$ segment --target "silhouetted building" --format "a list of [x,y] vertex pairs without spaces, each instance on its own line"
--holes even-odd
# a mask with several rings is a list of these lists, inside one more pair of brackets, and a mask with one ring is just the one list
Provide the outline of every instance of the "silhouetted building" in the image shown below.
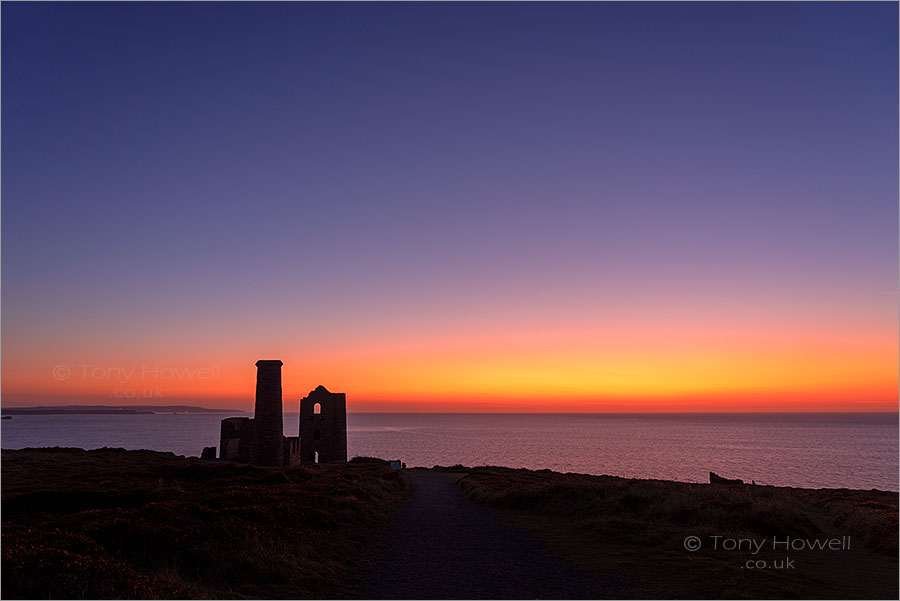
[[279,466],[299,463],[299,437],[283,437],[283,410],[281,380],[281,370],[282,362],[278,360],[261,360],[256,363],[257,371],[256,401],[254,418],[241,417],[227,418],[221,421],[219,458],[265,466]]
[[219,454],[219,458],[245,463],[250,463],[252,459],[252,449],[254,441],[254,419],[245,417],[224,418],[221,423]]
[[256,399],[255,403],[253,445],[251,453],[251,463],[263,466],[277,466],[283,464],[283,416],[281,374],[281,368],[283,364],[280,360],[261,360],[256,362],[257,370]]
[[346,397],[345,393],[332,393],[320,385],[305,398],[300,401],[299,426],[301,463],[321,463],[347,460],[347,442]]
[[[256,363],[257,371],[256,401],[254,418],[242,417],[225,418],[221,421],[219,458],[227,460],[266,466],[284,466],[302,463],[320,463],[332,461],[346,461],[346,398],[344,393],[330,393],[321,385],[300,402],[300,437],[283,437],[283,411],[281,377],[282,362],[278,360],[261,360]],[[208,449],[204,449],[204,455],[209,456]]]

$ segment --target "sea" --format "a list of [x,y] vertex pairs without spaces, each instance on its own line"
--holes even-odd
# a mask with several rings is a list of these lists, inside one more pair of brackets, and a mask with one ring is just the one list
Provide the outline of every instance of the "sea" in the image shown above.
[[[404,461],[409,466],[489,465],[706,483],[710,472],[759,484],[800,487],[898,490],[898,413],[744,414],[473,414],[353,413],[348,415],[348,456],[371,456]],[[4,449],[59,446],[87,448],[113,447],[167,451],[186,456],[198,456],[204,446],[217,446],[222,414],[136,414],[128,415],[18,415],[3,421],[0,445]],[[297,413],[284,414],[285,435],[298,435]]]

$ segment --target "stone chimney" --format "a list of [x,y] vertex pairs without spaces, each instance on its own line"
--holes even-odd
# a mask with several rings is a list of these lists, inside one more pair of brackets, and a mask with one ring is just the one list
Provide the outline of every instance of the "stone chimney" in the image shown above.
[[257,378],[254,423],[254,439],[251,462],[256,465],[267,466],[281,466],[283,461],[283,419],[281,374],[282,360],[260,360],[256,362],[257,369]]

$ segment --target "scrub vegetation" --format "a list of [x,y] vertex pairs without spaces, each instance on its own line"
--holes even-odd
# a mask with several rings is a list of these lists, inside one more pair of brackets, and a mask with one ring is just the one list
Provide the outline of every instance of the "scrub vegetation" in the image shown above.
[[268,468],[218,461],[206,461],[150,451],[55,449],[2,451],[2,598],[304,598],[324,596],[366,549],[380,527],[408,495],[408,478],[376,460],[329,465]]
[[[507,510],[518,524],[530,528],[549,540],[567,558],[603,579],[604,574],[627,574],[632,585],[629,595],[638,598],[897,598],[898,492],[837,489],[805,489],[748,485],[714,485],[498,468],[478,468],[466,471],[458,483],[469,497],[484,505]],[[699,549],[686,549],[699,541]]]

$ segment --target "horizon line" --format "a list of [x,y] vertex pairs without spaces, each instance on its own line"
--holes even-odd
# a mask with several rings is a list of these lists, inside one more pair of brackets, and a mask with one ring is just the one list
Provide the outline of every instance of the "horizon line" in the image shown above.
[[[793,415],[838,414],[900,414],[900,407],[890,410],[881,409],[871,410],[713,410],[683,410],[661,411],[656,410],[608,411],[471,411],[370,411],[348,410],[347,414],[396,415],[401,414],[415,415],[422,414],[445,415],[610,415],[684,415],[688,414],[705,415],[765,415],[772,414]],[[253,413],[252,409],[248,410],[232,408],[194,406],[181,404],[165,405],[148,404],[140,405],[104,404],[37,405],[8,405],[0,403],[0,409],[48,409],[73,407],[120,408],[136,407],[153,408],[191,407],[208,411],[249,413]],[[281,411],[285,414],[293,414],[299,411]]]

